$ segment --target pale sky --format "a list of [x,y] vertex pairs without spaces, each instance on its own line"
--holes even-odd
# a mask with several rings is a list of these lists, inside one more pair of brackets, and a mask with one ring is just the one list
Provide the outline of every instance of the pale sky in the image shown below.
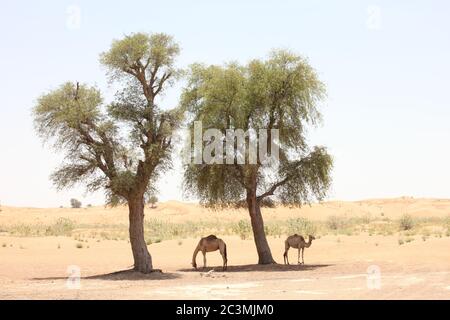
[[[327,86],[328,98],[321,107],[324,117],[323,126],[310,132],[311,143],[327,145],[334,158],[333,184],[329,198],[345,200],[402,196],[450,198],[450,148],[450,100],[449,96],[450,58],[450,3],[446,1],[237,1],[127,1],[119,3],[107,1],[1,1],[0,6],[0,99],[0,200],[2,205],[47,207],[69,205],[69,199],[75,197],[87,204],[103,204],[103,193],[85,195],[82,187],[57,193],[48,177],[62,157],[44,146],[34,133],[31,112],[37,97],[66,81],[78,81],[94,84],[104,91],[107,98],[113,93],[98,62],[99,53],[108,49],[112,40],[132,32],[163,32],[173,35],[182,48],[178,63],[181,68],[195,62],[218,64],[233,60],[244,63],[253,58],[264,58],[272,48],[288,48],[308,58]],[[160,183],[160,200],[182,200],[180,167],[176,166]],[[169,107],[177,104],[180,91],[177,87],[167,93],[164,105]]]

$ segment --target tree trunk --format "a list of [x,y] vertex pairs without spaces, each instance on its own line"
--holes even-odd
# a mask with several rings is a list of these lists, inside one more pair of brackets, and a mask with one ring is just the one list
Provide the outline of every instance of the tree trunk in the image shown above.
[[143,197],[137,199],[129,200],[128,204],[129,208],[129,230],[130,240],[134,261],[134,270],[144,273],[149,273],[153,271],[152,260],[151,256],[147,248],[144,235],[144,202]]
[[264,228],[264,223],[260,208],[260,203],[257,201],[255,192],[247,192],[247,201],[255,243],[257,249],[258,257],[258,264],[271,264],[276,263],[273,258],[271,252],[270,248],[267,241]]

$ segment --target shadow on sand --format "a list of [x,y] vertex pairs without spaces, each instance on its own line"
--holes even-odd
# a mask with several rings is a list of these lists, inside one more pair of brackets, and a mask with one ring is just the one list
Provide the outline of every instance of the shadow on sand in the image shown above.
[[[295,265],[273,264],[266,265],[252,264],[247,265],[239,265],[229,266],[225,272],[252,272],[256,271],[267,272],[274,272],[297,271],[305,271],[332,266],[331,264]],[[216,272],[222,272],[222,266],[217,266],[215,267],[211,267],[203,268],[201,267],[196,270],[192,268],[180,269],[176,271],[185,272],[207,272],[213,270]]]
[[[148,274],[144,274],[139,272],[137,272],[132,269],[128,269],[110,273],[90,276],[81,277],[81,279],[102,280],[163,280],[167,280],[180,278],[180,275],[175,273],[164,273],[160,271],[156,271],[152,273]],[[63,277],[51,277],[33,278],[30,280],[64,280],[68,279],[68,275]]]

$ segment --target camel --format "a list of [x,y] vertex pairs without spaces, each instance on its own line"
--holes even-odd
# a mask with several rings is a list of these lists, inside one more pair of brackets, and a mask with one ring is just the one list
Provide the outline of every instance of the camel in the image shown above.
[[227,250],[225,242],[222,239],[218,238],[214,235],[210,235],[210,236],[202,238],[199,242],[194,252],[193,257],[192,264],[195,269],[197,269],[196,257],[199,251],[201,251],[203,255],[204,268],[206,268],[206,252],[210,252],[220,250],[220,254],[222,255],[223,261],[223,271],[227,270]]
[[300,235],[295,234],[293,235],[288,237],[285,242],[284,262],[285,264],[289,264],[288,255],[288,251],[290,247],[299,249],[298,250],[298,264],[300,264],[300,252],[301,250],[302,261],[301,265],[302,264],[304,264],[304,249],[310,247],[312,243],[312,240],[315,240],[315,236],[309,235],[309,240],[307,243],[304,238],[304,237]]

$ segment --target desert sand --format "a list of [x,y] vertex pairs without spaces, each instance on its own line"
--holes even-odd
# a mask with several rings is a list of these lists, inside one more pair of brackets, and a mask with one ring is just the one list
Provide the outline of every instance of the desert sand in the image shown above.
[[[2,207],[0,214],[0,299],[450,299],[450,236],[431,236],[422,241],[420,234],[412,235],[413,241],[399,245],[399,235],[371,235],[363,232],[356,235],[329,234],[320,236],[305,252],[305,264],[258,266],[255,247],[252,239],[241,240],[237,235],[218,235],[228,244],[228,271],[221,272],[222,260],[218,252],[207,254],[209,268],[195,271],[191,267],[192,254],[199,237],[168,240],[150,244],[149,249],[152,255],[154,267],[164,272],[147,275],[118,271],[130,269],[132,262],[131,248],[127,240],[85,239],[82,249],[77,247],[78,240],[71,236],[19,236],[8,234],[7,227],[16,224],[41,224],[50,223],[61,217],[70,218],[80,224],[95,224],[107,226],[114,224],[127,224],[127,211],[125,207],[107,208],[71,209],[67,208],[47,209]],[[375,215],[396,219],[406,212],[414,217],[447,217],[450,213],[450,200],[399,198],[361,201],[357,202],[327,202],[297,209],[284,208],[262,209],[266,221],[296,217],[306,217],[313,221],[322,221],[331,215],[358,216],[365,214]],[[156,209],[146,209],[146,218],[157,218],[177,223],[207,219],[218,222],[235,221],[248,218],[244,210],[230,210],[211,212],[197,205],[172,201],[159,204]],[[277,262],[282,263],[285,234],[280,237],[269,237],[272,253]],[[81,276],[79,287],[69,280],[71,265],[79,268]],[[289,254],[291,263],[297,262],[297,252],[292,249]],[[202,267],[202,258],[200,253],[196,261]]]

